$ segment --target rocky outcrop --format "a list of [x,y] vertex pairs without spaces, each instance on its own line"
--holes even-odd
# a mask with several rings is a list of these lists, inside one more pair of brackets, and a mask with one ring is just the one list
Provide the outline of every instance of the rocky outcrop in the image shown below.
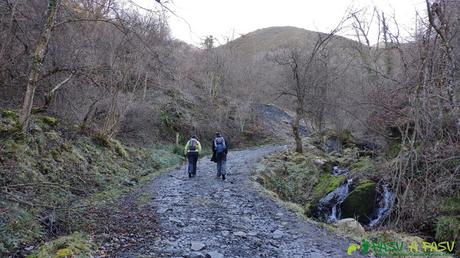
[[364,180],[359,182],[357,186],[352,190],[348,196],[344,201],[341,206],[342,218],[356,218],[360,222],[364,224],[368,224],[373,211],[374,210],[376,193],[376,183],[372,181],[368,180]]
[[359,222],[352,218],[348,218],[344,219],[341,219],[334,223],[334,226],[338,228],[339,230],[344,232],[353,234],[361,237],[365,232],[364,228],[362,226]]

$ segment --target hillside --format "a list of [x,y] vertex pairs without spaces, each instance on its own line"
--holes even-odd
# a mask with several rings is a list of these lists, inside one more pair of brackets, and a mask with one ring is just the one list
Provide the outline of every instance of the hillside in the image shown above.
[[[226,79],[232,91],[247,93],[257,102],[264,104],[275,104],[286,110],[295,111],[293,96],[279,95],[283,90],[292,86],[291,76],[288,69],[275,63],[275,57],[293,50],[300,51],[302,56],[299,61],[304,63],[320,37],[324,38],[326,34],[293,27],[272,27],[256,30],[216,48],[215,52],[230,78]],[[324,127],[334,129],[345,124],[361,135],[367,132],[361,125],[369,115],[371,109],[363,109],[357,105],[366,101],[371,89],[363,87],[363,78],[355,74],[366,74],[366,70],[359,60],[361,45],[357,42],[334,34],[326,45],[323,55],[328,66],[328,70],[337,77],[329,81],[321,80],[315,83],[324,90],[320,92],[311,92],[306,102],[319,106],[318,109],[322,109],[323,114],[321,119]],[[314,125],[310,116],[306,122],[306,126],[311,129]],[[313,114],[319,112],[316,107],[311,106]],[[244,77],[238,81],[233,78]],[[246,92],[240,89],[247,88]]]
[[[242,56],[251,57],[260,57],[271,51],[275,51],[281,48],[292,45],[297,46],[302,46],[313,47],[314,42],[318,38],[318,34],[322,36],[326,36],[326,34],[307,30],[306,29],[289,26],[281,26],[279,27],[270,27],[261,29],[245,34],[238,38],[220,47],[223,48],[228,48]],[[341,45],[344,47],[359,44],[352,40],[336,35],[331,43]]]

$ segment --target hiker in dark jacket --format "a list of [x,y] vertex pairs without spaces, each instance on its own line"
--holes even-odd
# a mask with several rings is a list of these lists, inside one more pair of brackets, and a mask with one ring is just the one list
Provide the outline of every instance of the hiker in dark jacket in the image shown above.
[[211,160],[217,163],[217,176],[218,178],[222,176],[222,180],[225,180],[226,174],[226,161],[228,150],[228,142],[222,136],[219,132],[217,132],[214,139],[213,140],[212,144],[213,148],[213,155]]
[[199,141],[197,140],[196,136],[192,136],[185,146],[184,150],[184,154],[187,156],[188,162],[188,173],[189,177],[195,176],[196,174],[197,167],[197,163],[199,156],[201,152],[201,145]]

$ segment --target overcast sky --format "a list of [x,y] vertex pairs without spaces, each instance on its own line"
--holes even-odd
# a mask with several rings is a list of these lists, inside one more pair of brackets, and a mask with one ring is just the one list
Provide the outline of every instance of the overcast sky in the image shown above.
[[[182,18],[175,17],[169,13],[169,23],[173,37],[198,46],[206,35],[213,35],[222,42],[226,38],[238,37],[243,34],[259,29],[274,26],[293,26],[317,31],[326,32],[333,28],[340,20],[349,7],[356,9],[375,6],[385,11],[389,16],[395,14],[404,34],[408,35],[413,32],[416,9],[422,13],[425,5],[423,0],[294,0],[172,0],[166,5]],[[137,4],[147,7],[154,5],[155,0],[134,0]],[[340,33],[345,36],[351,36],[350,30]]]

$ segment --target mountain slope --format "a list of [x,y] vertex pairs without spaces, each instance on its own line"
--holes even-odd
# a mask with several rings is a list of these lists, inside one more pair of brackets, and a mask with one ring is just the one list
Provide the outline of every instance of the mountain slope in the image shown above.
[[[279,27],[270,27],[257,30],[244,35],[220,47],[222,48],[226,48],[237,53],[242,56],[255,56],[261,53],[272,51],[288,46],[299,46],[313,47],[314,43],[318,39],[318,35],[325,36],[328,34],[315,32],[300,28],[289,26],[281,26]],[[339,46],[349,46],[359,44],[359,43],[341,36],[333,36],[332,44]]]

